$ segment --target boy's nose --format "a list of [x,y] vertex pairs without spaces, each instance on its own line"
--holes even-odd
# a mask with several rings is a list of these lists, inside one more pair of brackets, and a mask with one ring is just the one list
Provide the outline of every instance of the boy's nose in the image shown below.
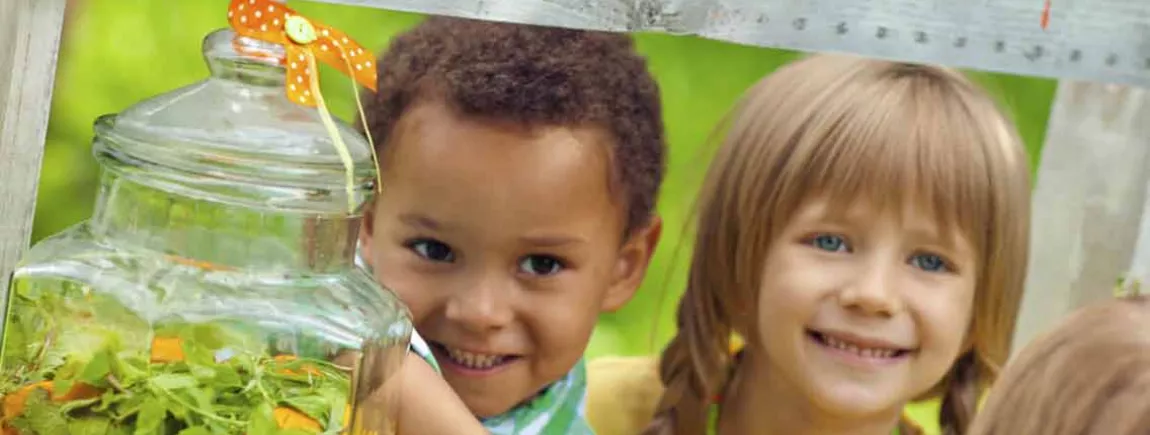
[[866,315],[888,317],[893,315],[901,310],[902,304],[897,288],[898,284],[899,263],[892,261],[872,261],[860,266],[858,273],[840,289],[838,297],[839,302],[843,307]]
[[506,326],[512,321],[513,313],[508,297],[512,287],[498,279],[487,278],[477,284],[460,289],[448,302],[445,315],[450,320],[472,332],[481,333],[499,329]]

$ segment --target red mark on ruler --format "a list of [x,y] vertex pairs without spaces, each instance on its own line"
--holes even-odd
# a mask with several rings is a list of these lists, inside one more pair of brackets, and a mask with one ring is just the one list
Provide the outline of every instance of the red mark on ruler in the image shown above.
[[1050,18],[1051,0],[1045,0],[1044,7],[1041,16],[1041,28],[1045,31],[1048,27]]

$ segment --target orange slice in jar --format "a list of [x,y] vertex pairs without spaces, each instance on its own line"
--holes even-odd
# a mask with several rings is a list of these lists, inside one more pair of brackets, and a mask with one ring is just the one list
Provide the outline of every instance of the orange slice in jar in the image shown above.
[[[285,430],[292,429],[312,431],[318,433],[323,430],[319,422],[293,408],[287,407],[278,407],[273,410],[273,415],[278,427]],[[344,411],[343,422],[344,426],[347,427],[351,414],[351,408],[347,407]]]
[[273,414],[275,421],[280,429],[292,429],[313,431],[318,433],[323,430],[318,421],[290,407],[278,407],[273,410]]
[[[298,375],[305,374],[313,376],[320,376],[321,372],[314,366],[305,364],[300,367],[303,373],[289,369],[284,369],[278,370],[278,373],[288,375]],[[289,363],[298,359],[294,355],[278,355],[273,357],[273,360],[279,363]]]
[[150,359],[152,363],[170,363],[184,361],[186,356],[182,347],[182,340],[177,337],[155,337],[152,342]]
[[75,383],[66,393],[59,395],[53,394],[54,386],[53,381],[43,381],[25,386],[14,392],[4,396],[2,405],[3,415],[3,420],[9,420],[22,414],[29,396],[37,390],[42,390],[48,393],[49,400],[58,403],[95,398],[102,394],[98,388],[84,383]]

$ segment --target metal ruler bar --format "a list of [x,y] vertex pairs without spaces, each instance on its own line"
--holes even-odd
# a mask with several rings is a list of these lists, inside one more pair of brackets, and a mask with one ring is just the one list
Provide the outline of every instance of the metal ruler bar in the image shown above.
[[1061,79],[1073,79],[1150,86],[1150,0],[1053,0],[1048,30],[1039,25],[1045,0],[317,0],[323,2],[498,21],[611,31],[648,31],[694,35],[742,44],[798,50],[841,52],[902,61],[933,63],[973,69]]

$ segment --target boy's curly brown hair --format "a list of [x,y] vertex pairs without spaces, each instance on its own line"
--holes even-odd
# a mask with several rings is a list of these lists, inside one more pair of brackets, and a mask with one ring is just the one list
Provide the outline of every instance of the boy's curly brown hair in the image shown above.
[[463,116],[515,122],[527,126],[561,126],[601,128],[611,140],[611,184],[622,189],[627,231],[644,226],[651,216],[665,169],[665,140],[658,86],[628,35],[621,34],[472,20],[437,16],[394,38],[378,63],[378,93],[366,93],[364,114],[379,155],[384,158],[389,136],[402,115],[420,99],[436,99]]

